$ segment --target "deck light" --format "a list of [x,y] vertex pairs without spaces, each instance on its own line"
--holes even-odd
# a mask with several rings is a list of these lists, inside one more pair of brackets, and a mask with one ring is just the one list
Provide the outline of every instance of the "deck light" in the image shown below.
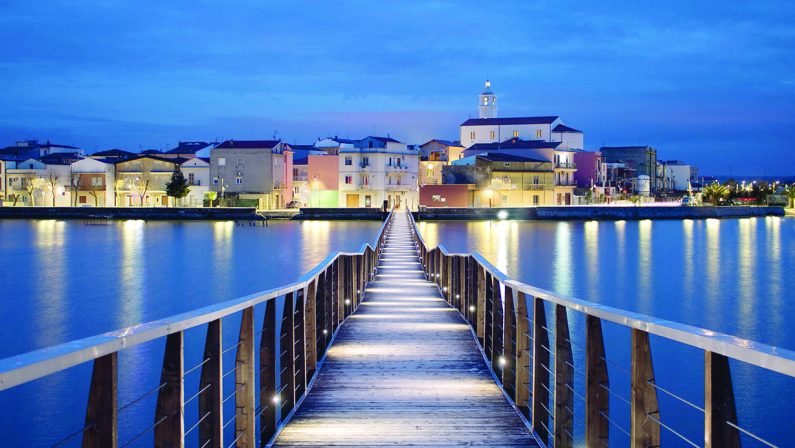
[[443,287],[443,292],[447,292],[448,290],[448,288],[447,287]]
[[346,304],[344,305],[350,305],[351,302],[350,299],[345,299],[344,303]]
[[498,359],[498,362],[500,366],[505,366],[506,364],[506,359],[502,356],[501,355]]
[[496,215],[499,220],[504,220],[508,218],[508,212],[505,210],[500,210]]
[[361,292],[361,291],[357,289],[357,294],[360,294]]
[[279,395],[277,394],[272,397],[272,402],[275,403],[279,403],[280,399]]
[[323,329],[323,334],[326,335],[328,334],[328,330],[327,329]]
[[470,305],[469,307],[469,311],[471,312],[475,312],[476,311],[476,307],[474,305]]
[[460,298],[460,295],[458,294],[456,294],[455,298],[456,296],[456,299]]

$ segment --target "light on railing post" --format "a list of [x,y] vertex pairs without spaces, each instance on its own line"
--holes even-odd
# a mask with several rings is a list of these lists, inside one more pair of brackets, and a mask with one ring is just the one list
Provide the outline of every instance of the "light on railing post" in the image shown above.
[[278,404],[280,401],[280,396],[277,394],[272,397],[272,401],[274,404]]
[[328,330],[327,329],[323,329],[323,331],[322,331],[324,335],[327,335],[328,334]]
[[498,359],[498,363],[500,367],[504,367],[507,363],[507,362],[504,356],[500,356]]
[[350,299],[345,299],[344,303],[346,304],[344,305],[350,305],[351,302]]
[[474,305],[470,305],[469,307],[469,311],[474,313],[476,311],[476,307]]

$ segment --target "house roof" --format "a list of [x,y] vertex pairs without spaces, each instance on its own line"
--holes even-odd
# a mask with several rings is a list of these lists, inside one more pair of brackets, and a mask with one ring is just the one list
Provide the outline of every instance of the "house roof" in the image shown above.
[[370,136],[369,136],[364,139],[361,140],[364,140],[368,138],[374,139],[380,141],[384,143],[390,143],[388,142],[395,143],[402,143],[390,137]]
[[69,165],[74,162],[80,160],[81,158],[78,154],[74,153],[56,153],[40,157],[38,160],[47,165]]
[[299,156],[293,158],[293,166],[300,165],[308,165],[308,154],[307,154]]
[[110,149],[93,153],[91,156],[108,157],[132,157],[137,154],[131,152],[120,149]]
[[562,124],[559,124],[552,129],[552,132],[563,133],[582,133],[582,131],[572,128]]
[[546,163],[550,163],[549,161],[538,159],[495,152],[489,152],[485,153],[476,155],[477,158],[489,161],[496,162],[531,162]]
[[463,126],[472,126],[495,125],[511,125],[534,124],[551,124],[560,117],[556,116],[539,116],[537,117],[519,117],[497,118],[471,118],[460,125]]
[[171,154],[194,154],[210,145],[206,142],[196,141],[181,142],[178,142],[178,146],[170,150],[166,151],[166,153]]
[[454,141],[439,139],[432,139],[419,146],[424,146],[433,142],[437,142],[443,145],[448,146],[461,146],[460,141]]
[[474,151],[482,152],[497,151],[503,149],[556,149],[563,143],[559,142],[550,142],[543,140],[524,140],[517,138],[513,138],[503,142],[485,143],[481,143],[470,146],[467,150],[470,153]]
[[278,145],[282,141],[278,140],[226,140],[217,146],[216,148],[223,149],[230,149],[234,148],[245,149],[257,149],[262,148],[267,149],[271,149]]
[[296,144],[292,144],[294,145],[290,145],[291,149],[295,152],[300,151],[312,151],[317,149],[314,145]]
[[155,156],[157,155],[145,154],[143,153],[127,159],[121,160],[115,160],[111,163],[118,164],[133,161],[141,159],[150,159],[165,162],[176,164],[181,164],[190,159],[179,157],[170,158]]

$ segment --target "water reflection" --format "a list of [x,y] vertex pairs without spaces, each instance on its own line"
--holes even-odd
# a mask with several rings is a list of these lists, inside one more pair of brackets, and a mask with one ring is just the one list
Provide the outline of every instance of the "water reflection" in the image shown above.
[[555,238],[555,245],[554,264],[555,268],[554,285],[555,290],[560,293],[566,295],[573,295],[572,268],[571,223],[567,222],[559,222],[556,227]]
[[145,227],[145,220],[130,220],[121,223],[121,236],[122,244],[121,259],[121,286],[120,290],[121,296],[121,313],[118,317],[118,326],[122,327],[131,322],[140,322],[142,315],[141,311],[144,285],[147,280],[145,274],[145,268],[146,262],[143,247]]
[[706,304],[707,309],[706,318],[708,319],[710,326],[714,326],[714,318],[718,308],[720,290],[717,286],[721,280],[721,260],[720,231],[721,221],[717,219],[706,219],[706,249],[707,253],[706,262],[706,277],[707,281],[706,288]]
[[738,256],[739,282],[737,286],[738,289],[740,322],[741,327],[746,331],[755,326],[755,315],[754,310],[756,303],[756,218],[740,219],[738,225]]
[[213,223],[213,247],[212,262],[213,268],[212,272],[213,286],[216,296],[227,298],[231,297],[232,293],[232,289],[231,284],[232,280],[233,258],[232,260],[233,248],[232,239],[236,224],[232,221],[222,221]]
[[[329,252],[330,245],[329,232],[331,223],[328,221],[305,221],[301,223],[301,258],[303,263],[302,270],[307,271],[313,268],[322,261]],[[319,254],[319,257],[314,254]]]
[[767,283],[768,291],[765,295],[766,305],[774,316],[768,323],[769,330],[775,334],[777,329],[781,327],[784,321],[781,314],[783,305],[783,287],[785,279],[783,278],[781,264],[782,264],[781,231],[782,218],[778,217],[766,217],[767,255],[766,263],[769,270],[769,280]]
[[600,280],[599,247],[599,229],[600,225],[598,221],[589,221],[584,224],[585,251],[586,253],[586,267],[588,275],[588,279],[593,288],[598,290],[600,285]]
[[39,326],[39,330],[34,333],[38,346],[45,346],[54,344],[60,341],[65,331],[64,319],[68,316],[65,301],[65,293],[67,285],[65,246],[66,241],[65,222],[53,220],[44,220],[36,222],[34,243],[36,247],[34,264],[30,267],[35,274],[33,284],[35,291],[34,295],[41,313],[35,321]]

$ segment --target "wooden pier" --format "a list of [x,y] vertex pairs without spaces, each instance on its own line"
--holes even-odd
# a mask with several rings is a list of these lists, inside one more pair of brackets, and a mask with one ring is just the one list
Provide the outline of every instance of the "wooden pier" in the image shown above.
[[399,213],[387,233],[374,280],[367,287],[360,307],[341,328],[309,393],[288,424],[279,435],[274,445],[280,447],[295,446],[537,446],[529,430],[495,383],[469,326],[459,313],[445,301],[438,286],[426,279],[407,215]]

